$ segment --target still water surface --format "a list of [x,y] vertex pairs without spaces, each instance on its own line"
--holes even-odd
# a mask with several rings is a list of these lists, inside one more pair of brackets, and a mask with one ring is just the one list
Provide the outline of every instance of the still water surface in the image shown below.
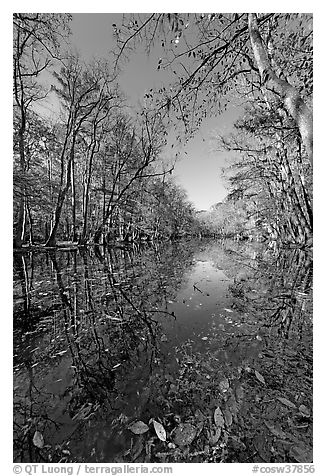
[[[167,385],[171,385],[180,370],[180,351],[187,349],[187,365],[192,365],[192,355],[213,355],[221,372],[226,368],[239,368],[260,359],[271,331],[270,321],[264,329],[253,314],[259,306],[271,315],[283,311],[281,318],[276,319],[278,335],[286,342],[311,335],[306,316],[308,304],[297,298],[295,306],[300,308],[300,318],[284,320],[284,309],[292,309],[287,315],[293,316],[293,295],[306,297],[311,285],[310,261],[304,256],[292,258],[298,277],[283,271],[290,264],[278,263],[281,284],[275,282],[276,276],[260,264],[264,255],[259,244],[239,245],[234,243],[200,242],[196,241],[143,248],[71,250],[14,255],[14,459],[19,462],[54,461],[84,461],[102,462],[127,461],[133,434],[127,429],[131,421],[161,417],[157,414]],[[278,290],[272,311],[268,311],[267,299],[272,288]],[[45,441],[38,446],[33,439],[37,430]]]

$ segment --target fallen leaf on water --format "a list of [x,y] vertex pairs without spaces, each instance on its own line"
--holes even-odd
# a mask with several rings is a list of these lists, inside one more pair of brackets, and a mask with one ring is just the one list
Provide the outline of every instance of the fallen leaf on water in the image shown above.
[[311,449],[306,447],[300,446],[294,446],[290,448],[290,456],[295,459],[298,463],[312,463],[313,461],[313,455]]
[[154,427],[156,433],[158,437],[161,441],[166,441],[166,432],[163,426],[163,425],[158,422],[154,420],[152,420]]
[[228,379],[226,379],[222,380],[219,384],[219,388],[221,392],[226,392],[229,388],[229,383]]
[[226,425],[227,426],[231,426],[232,424],[233,418],[231,412],[227,409],[226,408],[223,412],[224,418]]
[[244,391],[242,386],[240,385],[242,384],[238,384],[235,389],[235,395],[238,402],[242,402],[242,401],[244,397]]
[[272,456],[271,451],[270,445],[268,444],[268,440],[265,440],[267,439],[261,437],[261,435],[256,435],[253,439],[253,444],[259,455],[264,461],[270,461]]
[[291,408],[296,408],[296,405],[292,402],[288,400],[285,398],[281,397],[277,397],[278,400],[283,404]]
[[42,433],[38,431],[35,431],[33,438],[33,443],[35,446],[39,448],[43,448],[44,444],[44,439]]
[[287,437],[286,433],[284,433],[282,429],[278,426],[274,426],[268,422],[266,421],[264,422],[267,427],[273,435],[277,437],[282,439],[286,439]]
[[139,456],[142,452],[144,448],[144,441],[142,436],[140,436],[136,441],[132,448],[130,455],[132,463],[133,462],[139,457]]
[[308,417],[310,416],[310,410],[304,405],[300,405],[299,410],[303,416]]
[[218,441],[221,435],[221,428],[219,427],[215,429],[210,431],[209,434],[209,442],[211,446],[215,445]]
[[191,444],[194,439],[195,439],[196,433],[196,428],[192,425],[188,423],[183,423],[185,424],[180,424],[177,428],[175,432],[174,441],[178,446],[185,446]]
[[135,434],[139,435],[147,432],[149,429],[148,425],[141,421],[137,421],[128,426],[128,429]]
[[265,380],[263,376],[256,370],[255,369],[255,374],[257,379],[262,383],[265,384]]
[[224,418],[221,410],[220,407],[217,407],[214,412],[214,421],[216,426],[219,427],[223,427],[224,425]]
[[226,403],[226,406],[230,412],[234,415],[236,415],[240,407],[241,402],[237,401],[234,395],[232,393]]

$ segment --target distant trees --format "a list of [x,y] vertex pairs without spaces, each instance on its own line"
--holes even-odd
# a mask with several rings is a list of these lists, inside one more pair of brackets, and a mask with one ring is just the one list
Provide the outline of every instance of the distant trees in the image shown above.
[[209,236],[213,235],[219,238],[225,238],[248,239],[258,238],[256,224],[256,217],[252,206],[242,199],[229,195],[224,201],[214,205],[207,211],[202,211],[197,214],[199,233],[203,236]]

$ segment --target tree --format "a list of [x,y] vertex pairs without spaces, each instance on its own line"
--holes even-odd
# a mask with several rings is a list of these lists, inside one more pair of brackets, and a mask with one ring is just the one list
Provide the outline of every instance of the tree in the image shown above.
[[254,112],[249,109],[241,120],[237,121],[236,126],[237,133],[220,139],[224,149],[241,152],[241,159],[237,157],[229,171],[229,178],[233,195],[241,198],[254,205],[253,216],[256,216],[256,224],[263,235],[272,237],[283,243],[291,242],[301,245],[311,242],[313,221],[312,210],[312,180],[311,167],[303,159],[296,128],[275,111],[273,115],[263,103],[259,108],[256,104]]
[[[134,42],[143,39],[148,50],[159,42],[162,48],[162,56],[158,62],[158,69],[170,68],[177,77],[171,91],[163,87],[155,103],[169,111],[173,108],[177,119],[182,121],[187,133],[191,133],[210,112],[214,113],[223,111],[233,95],[239,95],[239,88],[250,88],[251,97],[261,96],[263,89],[270,89],[276,99],[281,96],[284,109],[293,119],[300,132],[303,143],[306,147],[308,156],[312,157],[312,117],[308,104],[307,91],[300,90],[300,85],[291,84],[290,80],[286,80],[279,61],[280,55],[288,54],[288,39],[291,39],[290,56],[295,49],[298,60],[306,66],[307,79],[311,78],[311,16],[291,14],[270,14],[264,15],[248,14],[134,14],[126,15],[121,27],[114,26],[119,48],[117,55],[117,60],[130,51]],[[298,63],[297,77],[300,72]]]
[[[26,174],[29,168],[30,160],[29,154],[26,148],[27,134],[26,126],[35,103],[47,95],[40,83],[39,78],[42,72],[50,69],[59,58],[60,52],[60,43],[69,33],[68,25],[70,20],[70,15],[44,14],[29,14],[15,13],[13,17],[14,32],[13,71],[13,79],[15,118],[15,129],[18,147],[20,171],[22,175]],[[24,182],[22,180],[14,240],[15,247],[21,247],[24,240],[26,220],[26,215],[29,207]]]
[[165,138],[166,132],[159,113],[144,109],[139,115],[137,121],[127,116],[122,115],[118,116],[115,126],[112,130],[112,135],[107,137],[108,141],[106,149],[106,159],[108,175],[106,185],[110,189],[105,191],[106,198],[102,219],[94,234],[94,240],[97,244],[106,234],[106,228],[112,229],[112,222],[115,216],[115,221],[120,221],[120,208],[122,204],[134,189],[134,185],[138,187],[141,182],[153,177],[165,175],[167,173],[172,172],[172,168],[168,171],[161,171],[157,169],[156,165],[163,146],[165,143]]
[[[56,242],[56,236],[60,221],[63,206],[70,188],[72,189],[72,202],[73,242],[77,239],[76,229],[75,184],[75,161],[76,145],[83,132],[83,128],[91,126],[92,136],[89,148],[88,168],[89,180],[91,175],[92,167],[92,161],[97,145],[96,133],[99,125],[110,112],[111,102],[118,98],[114,88],[110,89],[111,85],[111,78],[102,75],[100,70],[92,70],[83,68],[80,61],[77,57],[70,57],[66,66],[61,69],[60,73],[53,73],[62,88],[55,87],[56,92],[62,100],[65,114],[64,121],[64,137],[60,157],[61,170],[60,175],[60,184],[54,214],[53,224],[46,246],[54,246]],[[86,199],[84,205],[87,213],[88,203]]]
[[313,146],[312,112],[305,102],[302,98],[298,89],[287,81],[281,71],[279,72],[280,76],[277,75],[272,66],[258,28],[257,15],[253,14],[248,14],[248,26],[252,48],[255,60],[258,67],[262,83],[267,91],[269,90],[281,97],[285,109],[294,120],[300,132],[301,138],[309,158],[312,164]]
[[[206,116],[223,112],[230,103],[239,104],[246,110],[243,120],[238,122],[237,130],[241,132],[240,138],[219,139],[223,147],[238,153],[243,157],[238,163],[239,170],[232,182],[234,190],[245,191],[246,201],[252,196],[259,197],[256,203],[257,222],[271,221],[272,227],[277,222],[282,224],[276,235],[287,241],[291,240],[297,243],[310,242],[312,229],[311,186],[312,137],[312,16],[307,14],[171,14],[127,15],[120,28],[115,27],[119,49],[117,55],[117,61],[130,52],[137,38],[143,41],[148,49],[162,50],[157,69],[169,68],[177,78],[170,88],[163,88],[149,95],[153,103],[164,112],[167,119],[183,126],[183,132],[178,137],[188,140]],[[260,204],[263,209],[272,207],[274,214],[258,216]]]

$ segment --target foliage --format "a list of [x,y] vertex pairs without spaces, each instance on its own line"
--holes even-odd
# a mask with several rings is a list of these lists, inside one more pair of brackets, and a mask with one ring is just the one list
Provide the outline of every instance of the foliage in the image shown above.
[[312,171],[308,161],[312,156],[312,17],[308,14],[216,14],[127,14],[121,26],[114,27],[119,47],[118,58],[128,55],[139,40],[149,48],[162,49],[157,68],[172,71],[176,79],[169,89],[163,87],[159,91],[146,94],[154,106],[164,110],[167,118],[177,127],[181,125],[179,140],[186,141],[192,136],[206,117],[225,111],[230,104],[237,104],[246,110],[244,116],[237,122],[235,134],[230,138],[219,137],[221,149],[238,152],[231,174],[231,194],[239,194],[238,206],[242,208],[241,200],[247,200],[246,210],[255,214],[255,221],[260,228],[259,235],[302,246],[311,244],[312,225],[311,184]]
[[235,199],[234,200],[230,194],[223,202],[215,204],[208,211],[197,213],[197,216],[201,233],[203,236],[214,234],[220,237],[234,237],[238,239],[252,239],[255,234],[257,239],[257,233],[255,219],[255,211],[251,209],[254,208],[245,200]]
[[54,245],[57,239],[82,243],[93,242],[129,241],[176,237],[191,232],[195,219],[194,210],[185,193],[166,176],[173,171],[173,165],[162,162],[161,153],[166,141],[167,130],[159,113],[143,109],[134,117],[123,104],[123,96],[110,72],[109,64],[103,61],[84,66],[78,57],[70,55],[59,72],[53,72],[57,85],[52,87],[60,99],[63,114],[55,121],[46,121],[33,111],[29,112],[24,124],[24,164],[22,168],[20,114],[15,112],[14,133],[14,215],[17,219],[14,224],[15,232],[21,236],[20,245],[27,237],[30,245],[44,241],[50,246]]

